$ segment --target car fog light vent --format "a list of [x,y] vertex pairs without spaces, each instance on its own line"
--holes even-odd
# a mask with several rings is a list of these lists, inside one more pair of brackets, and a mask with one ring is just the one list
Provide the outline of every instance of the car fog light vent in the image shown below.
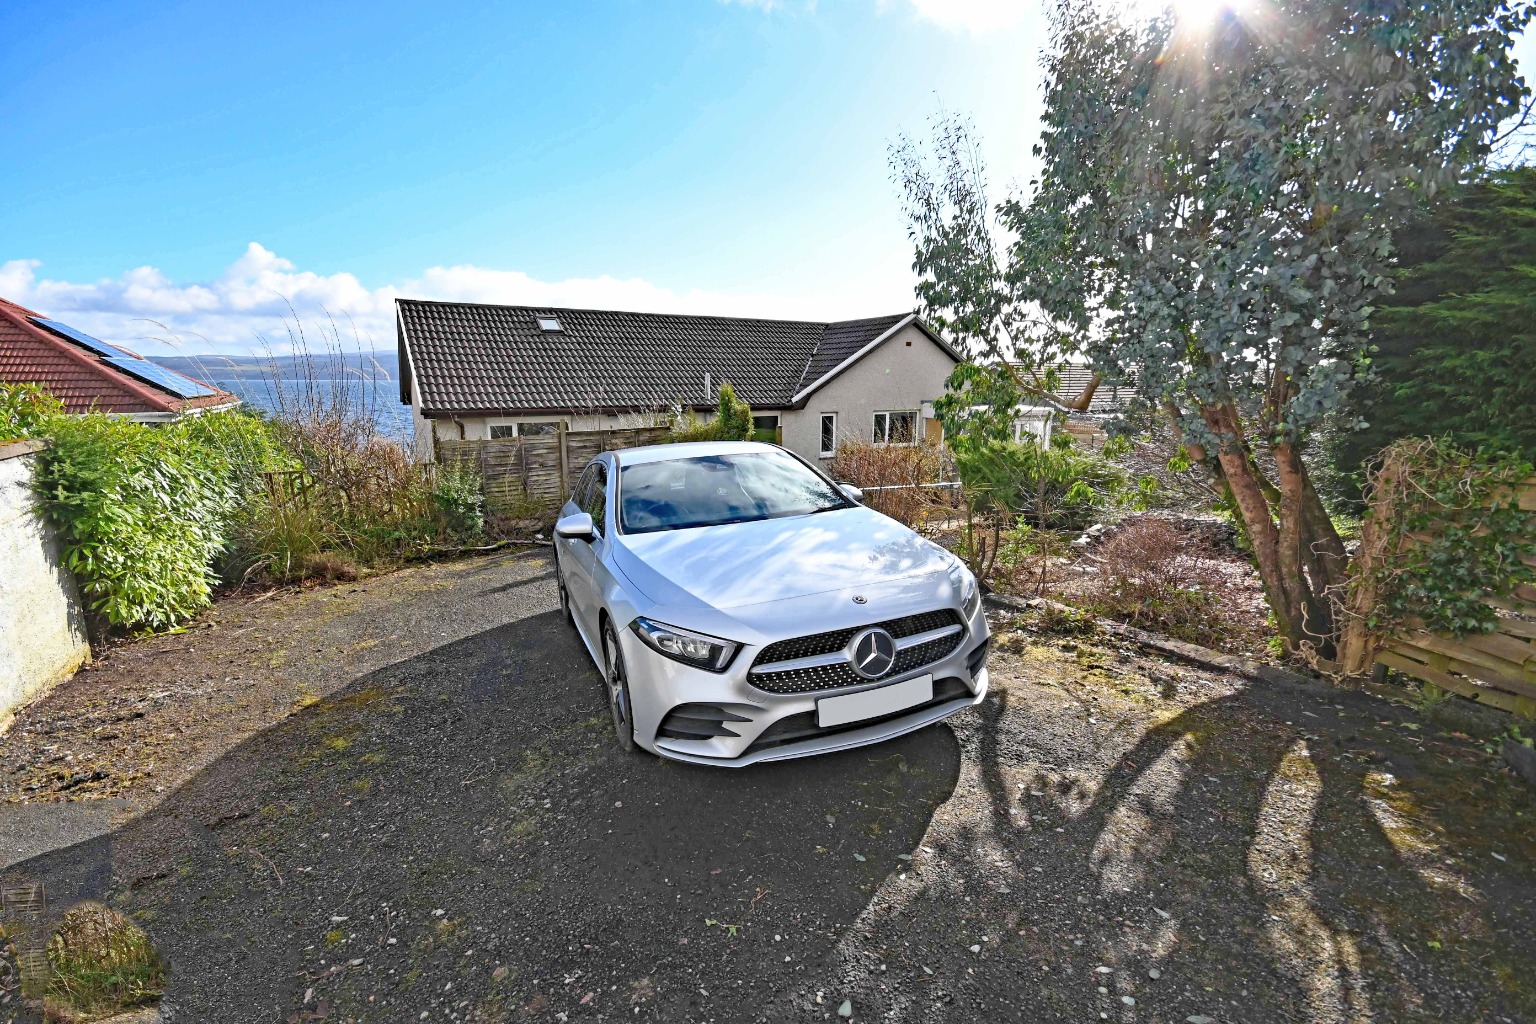
[[990,646],[990,637],[967,656],[967,669],[974,678],[986,665]]
[[748,722],[752,720],[717,705],[693,703],[676,706],[663,720],[657,732],[658,738],[705,740],[723,736],[736,737],[741,735],[728,727],[726,723]]

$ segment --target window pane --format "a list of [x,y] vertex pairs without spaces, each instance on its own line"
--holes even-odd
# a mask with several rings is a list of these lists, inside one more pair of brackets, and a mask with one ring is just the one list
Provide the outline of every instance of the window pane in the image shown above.
[[889,442],[896,444],[911,444],[915,439],[915,432],[916,414],[911,412],[890,413],[889,422]]
[[597,466],[589,466],[581,475],[572,493],[571,500],[585,511],[588,491],[596,472]]
[[753,425],[752,440],[770,443],[777,443],[778,437],[779,416],[775,414],[753,415],[752,420]]
[[489,435],[491,439],[503,439],[515,437],[517,434],[517,428],[513,425],[500,424],[502,425],[491,425]]
[[516,426],[518,436],[533,436],[554,435],[558,433],[558,424],[553,422],[519,422]]
[[825,455],[835,453],[836,448],[835,427],[836,420],[834,415],[823,414],[820,419],[820,453]]
[[601,463],[592,467],[594,474],[590,490],[583,508],[591,517],[595,526],[599,532],[606,532],[607,523],[605,517],[606,468]]
[[875,413],[874,420],[873,441],[876,443],[885,443],[888,439],[888,414],[884,413]]

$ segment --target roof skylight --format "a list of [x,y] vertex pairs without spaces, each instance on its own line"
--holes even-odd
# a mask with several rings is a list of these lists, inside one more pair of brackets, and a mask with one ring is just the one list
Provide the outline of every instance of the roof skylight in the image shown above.
[[562,330],[562,326],[560,320],[554,316],[538,316],[537,321],[538,325],[541,330],[547,332],[557,332]]

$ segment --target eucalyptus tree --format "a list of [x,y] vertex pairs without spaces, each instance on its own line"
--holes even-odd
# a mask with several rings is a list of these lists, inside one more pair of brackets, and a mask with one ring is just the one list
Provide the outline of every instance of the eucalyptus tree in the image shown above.
[[1141,402],[1164,412],[1192,453],[1223,481],[1246,530],[1271,608],[1290,647],[1330,654],[1333,634],[1330,592],[1343,581],[1346,553],[1300,457],[1312,430],[1347,399],[1365,364],[1369,316],[1388,284],[1395,230],[1411,221],[1423,203],[1482,163],[1501,122],[1518,111],[1526,91],[1509,49],[1531,15],[1527,0],[1257,0],[1229,5],[1213,18],[1182,17],[1177,5],[1148,20],[1090,0],[1057,0],[1046,61],[1047,97],[1038,155],[1043,166],[1030,196],[1004,202],[1000,218],[1014,236],[1006,273],[1021,301],[1037,304],[1045,317],[1074,326],[1096,368],[1134,382]]
[[[926,319],[958,344],[971,360],[985,360],[991,369],[963,365],[949,383],[952,393],[1006,392],[1020,399],[1046,400],[1073,409],[1086,409],[1100,381],[1096,375],[1078,396],[1058,396],[1060,381],[1051,364],[1078,351],[1079,344],[1070,319],[1055,318],[1029,299],[1008,255],[1013,230],[1002,218],[1005,206],[991,204],[980,144],[968,119],[948,112],[937,116],[931,126],[931,140],[925,145],[905,134],[889,148],[891,172],[901,191],[908,232],[915,249],[913,268],[919,275],[916,292]],[[999,420],[1011,428],[1011,415]]]

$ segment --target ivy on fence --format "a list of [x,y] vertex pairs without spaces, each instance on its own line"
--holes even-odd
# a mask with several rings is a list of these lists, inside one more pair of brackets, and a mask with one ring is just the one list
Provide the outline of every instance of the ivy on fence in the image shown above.
[[1374,600],[1364,611],[1366,626],[1374,633],[1386,633],[1410,620],[1418,620],[1424,629],[1458,638],[1493,631],[1499,614],[1489,600],[1508,600],[1524,585],[1536,584],[1536,570],[1527,560],[1536,560],[1536,516],[1520,507],[1520,490],[1533,475],[1533,465],[1510,455],[1488,451],[1468,452],[1441,441],[1411,438],[1385,449],[1372,471],[1372,525],[1363,542],[1375,550],[1361,550],[1352,590],[1374,593]]

